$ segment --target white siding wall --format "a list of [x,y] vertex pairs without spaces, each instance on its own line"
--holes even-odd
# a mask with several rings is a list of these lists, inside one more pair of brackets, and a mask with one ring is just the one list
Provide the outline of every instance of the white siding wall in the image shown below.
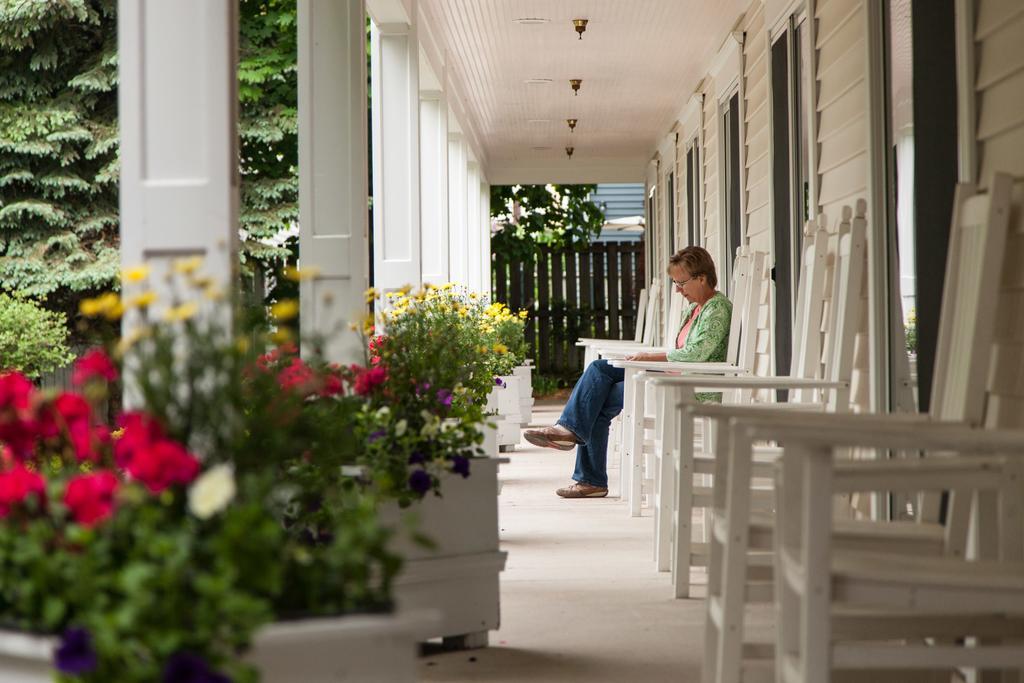
[[[817,137],[817,163],[818,209],[828,218],[830,230],[834,231],[844,205],[853,206],[857,199],[866,199],[869,179],[868,159],[867,20],[865,5],[868,0],[816,0],[813,14],[817,21],[815,38]],[[870,378],[867,305],[865,300],[864,317],[856,338],[851,400],[857,407],[868,408],[870,401]],[[868,215],[869,232],[877,233],[882,224],[878,217]]]
[[746,35],[743,52],[744,64],[744,88],[745,114],[742,134],[745,151],[745,189],[746,233],[748,242],[753,249],[769,252],[771,244],[770,183],[771,171],[770,144],[770,109],[768,95],[769,78],[768,74],[767,33],[764,23],[764,11],[760,0],[755,0],[748,11],[744,29]]
[[977,103],[977,141],[980,166],[979,181],[986,188],[996,170],[1009,173],[1015,177],[1013,208],[1011,214],[1012,233],[1007,245],[1001,286],[996,304],[1002,315],[997,316],[996,347],[990,378],[990,394],[987,415],[988,423],[1008,427],[1024,427],[1024,322],[1024,247],[1024,3],[1019,0],[976,0],[975,50]]
[[701,243],[710,252],[717,265],[725,256],[720,245],[719,204],[720,190],[718,125],[717,92],[710,77],[704,81],[704,96],[702,120],[701,161],[703,165],[704,194],[703,199],[703,234]]

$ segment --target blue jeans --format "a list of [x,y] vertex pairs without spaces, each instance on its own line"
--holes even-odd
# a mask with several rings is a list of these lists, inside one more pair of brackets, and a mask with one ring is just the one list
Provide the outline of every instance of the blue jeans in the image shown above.
[[610,421],[623,410],[624,369],[612,367],[606,360],[601,359],[590,363],[575,386],[557,424],[561,425],[573,432],[581,442],[577,449],[576,464],[573,479],[578,482],[606,488],[608,484],[606,465]]

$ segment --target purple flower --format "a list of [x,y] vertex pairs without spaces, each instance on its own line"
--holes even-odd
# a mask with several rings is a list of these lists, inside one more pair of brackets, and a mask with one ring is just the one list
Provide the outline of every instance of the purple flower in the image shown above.
[[413,451],[409,456],[408,460],[408,464],[412,465],[415,464],[421,464],[425,461],[425,457],[423,453],[419,451]]
[[453,398],[452,392],[448,389],[439,389],[436,393],[437,401],[446,407],[451,407]]
[[425,471],[421,469],[414,470],[409,478],[409,486],[413,491],[422,496],[431,489],[433,483],[430,475]]
[[368,437],[368,443],[372,443],[378,440],[386,435],[386,430],[380,429],[371,433]]
[[62,641],[55,651],[55,662],[57,670],[66,674],[75,675],[87,673],[95,669],[97,665],[97,655],[92,646],[92,639],[90,633],[84,628],[73,627],[66,630],[63,635]]
[[430,389],[431,385],[429,382],[425,382],[418,384],[415,388],[415,395],[419,396],[425,393]]
[[470,462],[468,458],[459,455],[451,456],[452,466],[451,472],[458,474],[461,474],[463,478],[467,478],[470,473]]
[[506,384],[502,379],[501,377],[496,376],[495,378],[494,376],[495,385],[505,388]]
[[174,653],[165,666],[163,674],[163,683],[231,683],[230,678],[211,669],[207,662],[200,656],[185,652]]

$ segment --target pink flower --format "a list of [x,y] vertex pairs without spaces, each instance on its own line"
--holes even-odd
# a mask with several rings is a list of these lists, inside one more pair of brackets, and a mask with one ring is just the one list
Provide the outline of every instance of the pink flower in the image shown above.
[[300,357],[293,357],[290,364],[281,370],[277,376],[278,386],[287,391],[294,391],[301,394],[307,394],[314,390],[316,383],[316,377],[314,372]]
[[99,379],[110,383],[117,379],[118,373],[117,369],[105,351],[97,348],[91,350],[77,360],[74,366],[72,381],[77,387],[93,379]]
[[145,413],[137,412],[126,412],[121,415],[118,421],[118,426],[124,431],[115,444],[114,451],[115,461],[119,467],[126,468],[136,452],[164,438],[165,434],[162,428],[155,418]]
[[32,383],[23,374],[16,372],[10,372],[5,374],[0,374],[0,412],[10,411],[21,414],[29,408],[34,389]]
[[69,482],[64,495],[64,502],[70,511],[76,522],[85,526],[92,527],[110,517],[114,508],[114,497],[120,483],[117,478],[111,471],[102,471],[95,473],[76,476]]
[[53,402],[41,408],[39,419],[39,433],[43,438],[50,439],[65,435],[73,447],[77,458],[81,461],[85,460],[98,461],[99,455],[95,447],[97,443],[95,437],[91,409],[87,401],[78,394],[64,392],[56,397]]
[[153,493],[159,493],[173,484],[188,484],[196,478],[200,469],[200,464],[197,458],[186,450],[184,446],[169,439],[164,439],[140,448],[134,453],[126,466],[126,470],[132,478],[140,482]]
[[387,380],[387,371],[385,366],[379,365],[370,369],[352,368],[357,372],[355,380],[354,389],[356,393],[362,396],[368,395]]
[[17,464],[11,469],[0,474],[0,517],[5,517],[9,515],[12,508],[26,500],[30,495],[35,494],[39,502],[44,501],[46,484],[42,476],[29,470],[21,464]]
[[324,384],[320,391],[320,395],[326,397],[343,394],[344,388],[341,380],[336,374],[327,374],[324,379]]

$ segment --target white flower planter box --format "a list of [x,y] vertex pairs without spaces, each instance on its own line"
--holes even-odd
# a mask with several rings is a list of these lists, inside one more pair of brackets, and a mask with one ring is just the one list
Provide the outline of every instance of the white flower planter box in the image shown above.
[[532,366],[525,364],[514,368],[513,375],[519,380],[520,418],[520,425],[524,427],[528,426],[532,421],[532,410],[534,403],[532,383]]
[[522,419],[520,412],[520,378],[514,375],[509,375],[500,377],[504,385],[495,385],[488,396],[487,409],[489,413],[497,413],[496,419],[498,432],[497,439],[499,447],[513,447],[520,443],[520,426]]
[[417,545],[404,532],[397,537],[393,548],[406,562],[393,587],[398,611],[434,610],[440,613],[439,622],[423,627],[417,634],[420,640],[441,637],[450,645],[458,647],[482,647],[487,645],[488,632],[500,627],[499,576],[504,567],[507,553],[499,551],[497,498],[498,488],[497,467],[508,459],[478,458],[471,461],[469,477],[464,479],[459,475],[447,474],[441,482],[442,497],[429,495],[416,505],[403,511],[393,504],[381,508],[381,520],[403,530],[401,518],[405,513],[413,513],[419,522],[416,530],[433,540],[437,547],[431,550]]
[[[435,615],[423,612],[414,614],[382,615],[356,615],[271,624],[258,630],[245,659],[259,670],[261,683],[336,683],[341,680],[377,683],[411,683],[416,680],[417,634],[437,621]],[[52,683],[55,677],[53,654],[59,639],[0,630],[0,681],[7,683]]]

